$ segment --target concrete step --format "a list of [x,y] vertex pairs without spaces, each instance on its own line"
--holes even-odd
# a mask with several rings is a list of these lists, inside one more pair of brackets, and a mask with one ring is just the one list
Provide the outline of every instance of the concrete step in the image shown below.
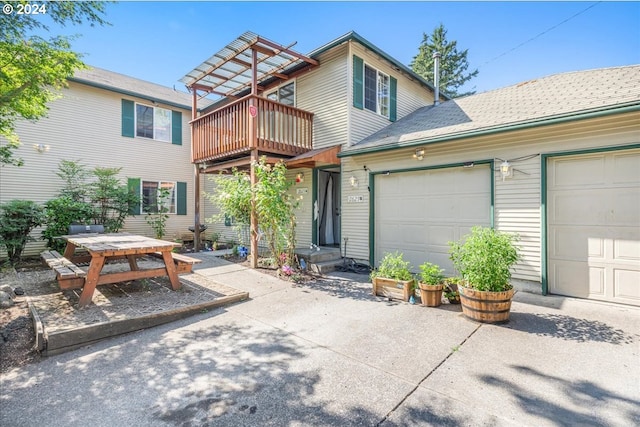
[[300,248],[295,250],[296,255],[300,258],[302,258],[309,264],[314,264],[327,261],[341,260],[341,256],[340,249],[336,248],[320,247],[318,251],[316,248],[311,249],[307,248]]
[[337,266],[341,266],[343,262],[341,258],[336,260],[323,261],[315,263],[310,263],[308,266],[308,270],[317,274],[321,274],[323,275],[335,271]]

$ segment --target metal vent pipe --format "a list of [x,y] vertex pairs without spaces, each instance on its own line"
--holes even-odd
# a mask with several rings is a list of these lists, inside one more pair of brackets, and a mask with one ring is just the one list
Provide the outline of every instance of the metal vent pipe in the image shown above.
[[440,61],[441,55],[438,51],[433,53],[434,65],[434,104],[436,107],[440,103],[439,85],[440,75],[439,77],[440,69]]

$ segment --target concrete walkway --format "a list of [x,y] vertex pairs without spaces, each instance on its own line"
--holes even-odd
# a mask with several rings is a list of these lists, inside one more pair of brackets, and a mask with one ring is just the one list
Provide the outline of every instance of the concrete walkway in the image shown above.
[[196,272],[251,294],[248,301],[55,356],[3,375],[0,390],[0,426],[17,426],[403,426],[426,425],[471,426],[640,426],[640,309],[565,298],[518,293],[512,308],[511,321],[504,326],[480,325],[464,318],[456,305],[427,308],[373,297],[366,277],[341,273],[331,285],[294,285],[205,254],[197,254],[205,260]]

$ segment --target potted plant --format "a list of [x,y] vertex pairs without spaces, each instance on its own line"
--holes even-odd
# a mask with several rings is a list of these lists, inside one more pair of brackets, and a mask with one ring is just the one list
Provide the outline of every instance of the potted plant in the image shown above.
[[460,296],[458,286],[463,283],[463,279],[460,277],[450,277],[445,279],[444,283],[443,292],[444,297],[448,300],[450,304],[460,304]]
[[410,271],[410,262],[404,260],[403,255],[397,251],[393,253],[386,253],[381,262],[378,268],[373,270],[370,275],[373,286],[373,294],[408,301],[411,295],[414,291],[415,281]]
[[491,228],[475,226],[471,229],[471,233],[457,242],[450,242],[450,257],[455,267],[466,282],[459,285],[460,298],[464,315],[479,322],[494,323],[508,321],[510,308],[514,290],[510,282],[511,274],[510,268],[519,260],[519,253],[515,245],[518,235],[501,232]]
[[419,286],[422,304],[423,306],[436,307],[440,305],[441,303],[443,292],[443,281],[444,277],[442,273],[444,270],[439,267],[439,266],[429,262],[425,262],[419,266],[420,270],[418,287]]

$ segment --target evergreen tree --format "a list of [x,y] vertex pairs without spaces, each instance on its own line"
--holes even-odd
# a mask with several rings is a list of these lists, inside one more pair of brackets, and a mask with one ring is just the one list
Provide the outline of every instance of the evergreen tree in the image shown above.
[[458,51],[456,41],[448,41],[446,37],[447,31],[441,23],[433,32],[430,36],[423,32],[423,39],[418,49],[418,53],[413,59],[410,65],[412,70],[429,82],[433,82],[434,72],[434,64],[433,53],[438,51],[441,55],[440,64],[440,73],[439,88],[442,93],[452,98],[474,94],[475,90],[458,94],[457,89],[464,85],[468,81],[479,74],[477,69],[467,72],[469,68],[469,64],[467,60],[468,48],[462,51]]

